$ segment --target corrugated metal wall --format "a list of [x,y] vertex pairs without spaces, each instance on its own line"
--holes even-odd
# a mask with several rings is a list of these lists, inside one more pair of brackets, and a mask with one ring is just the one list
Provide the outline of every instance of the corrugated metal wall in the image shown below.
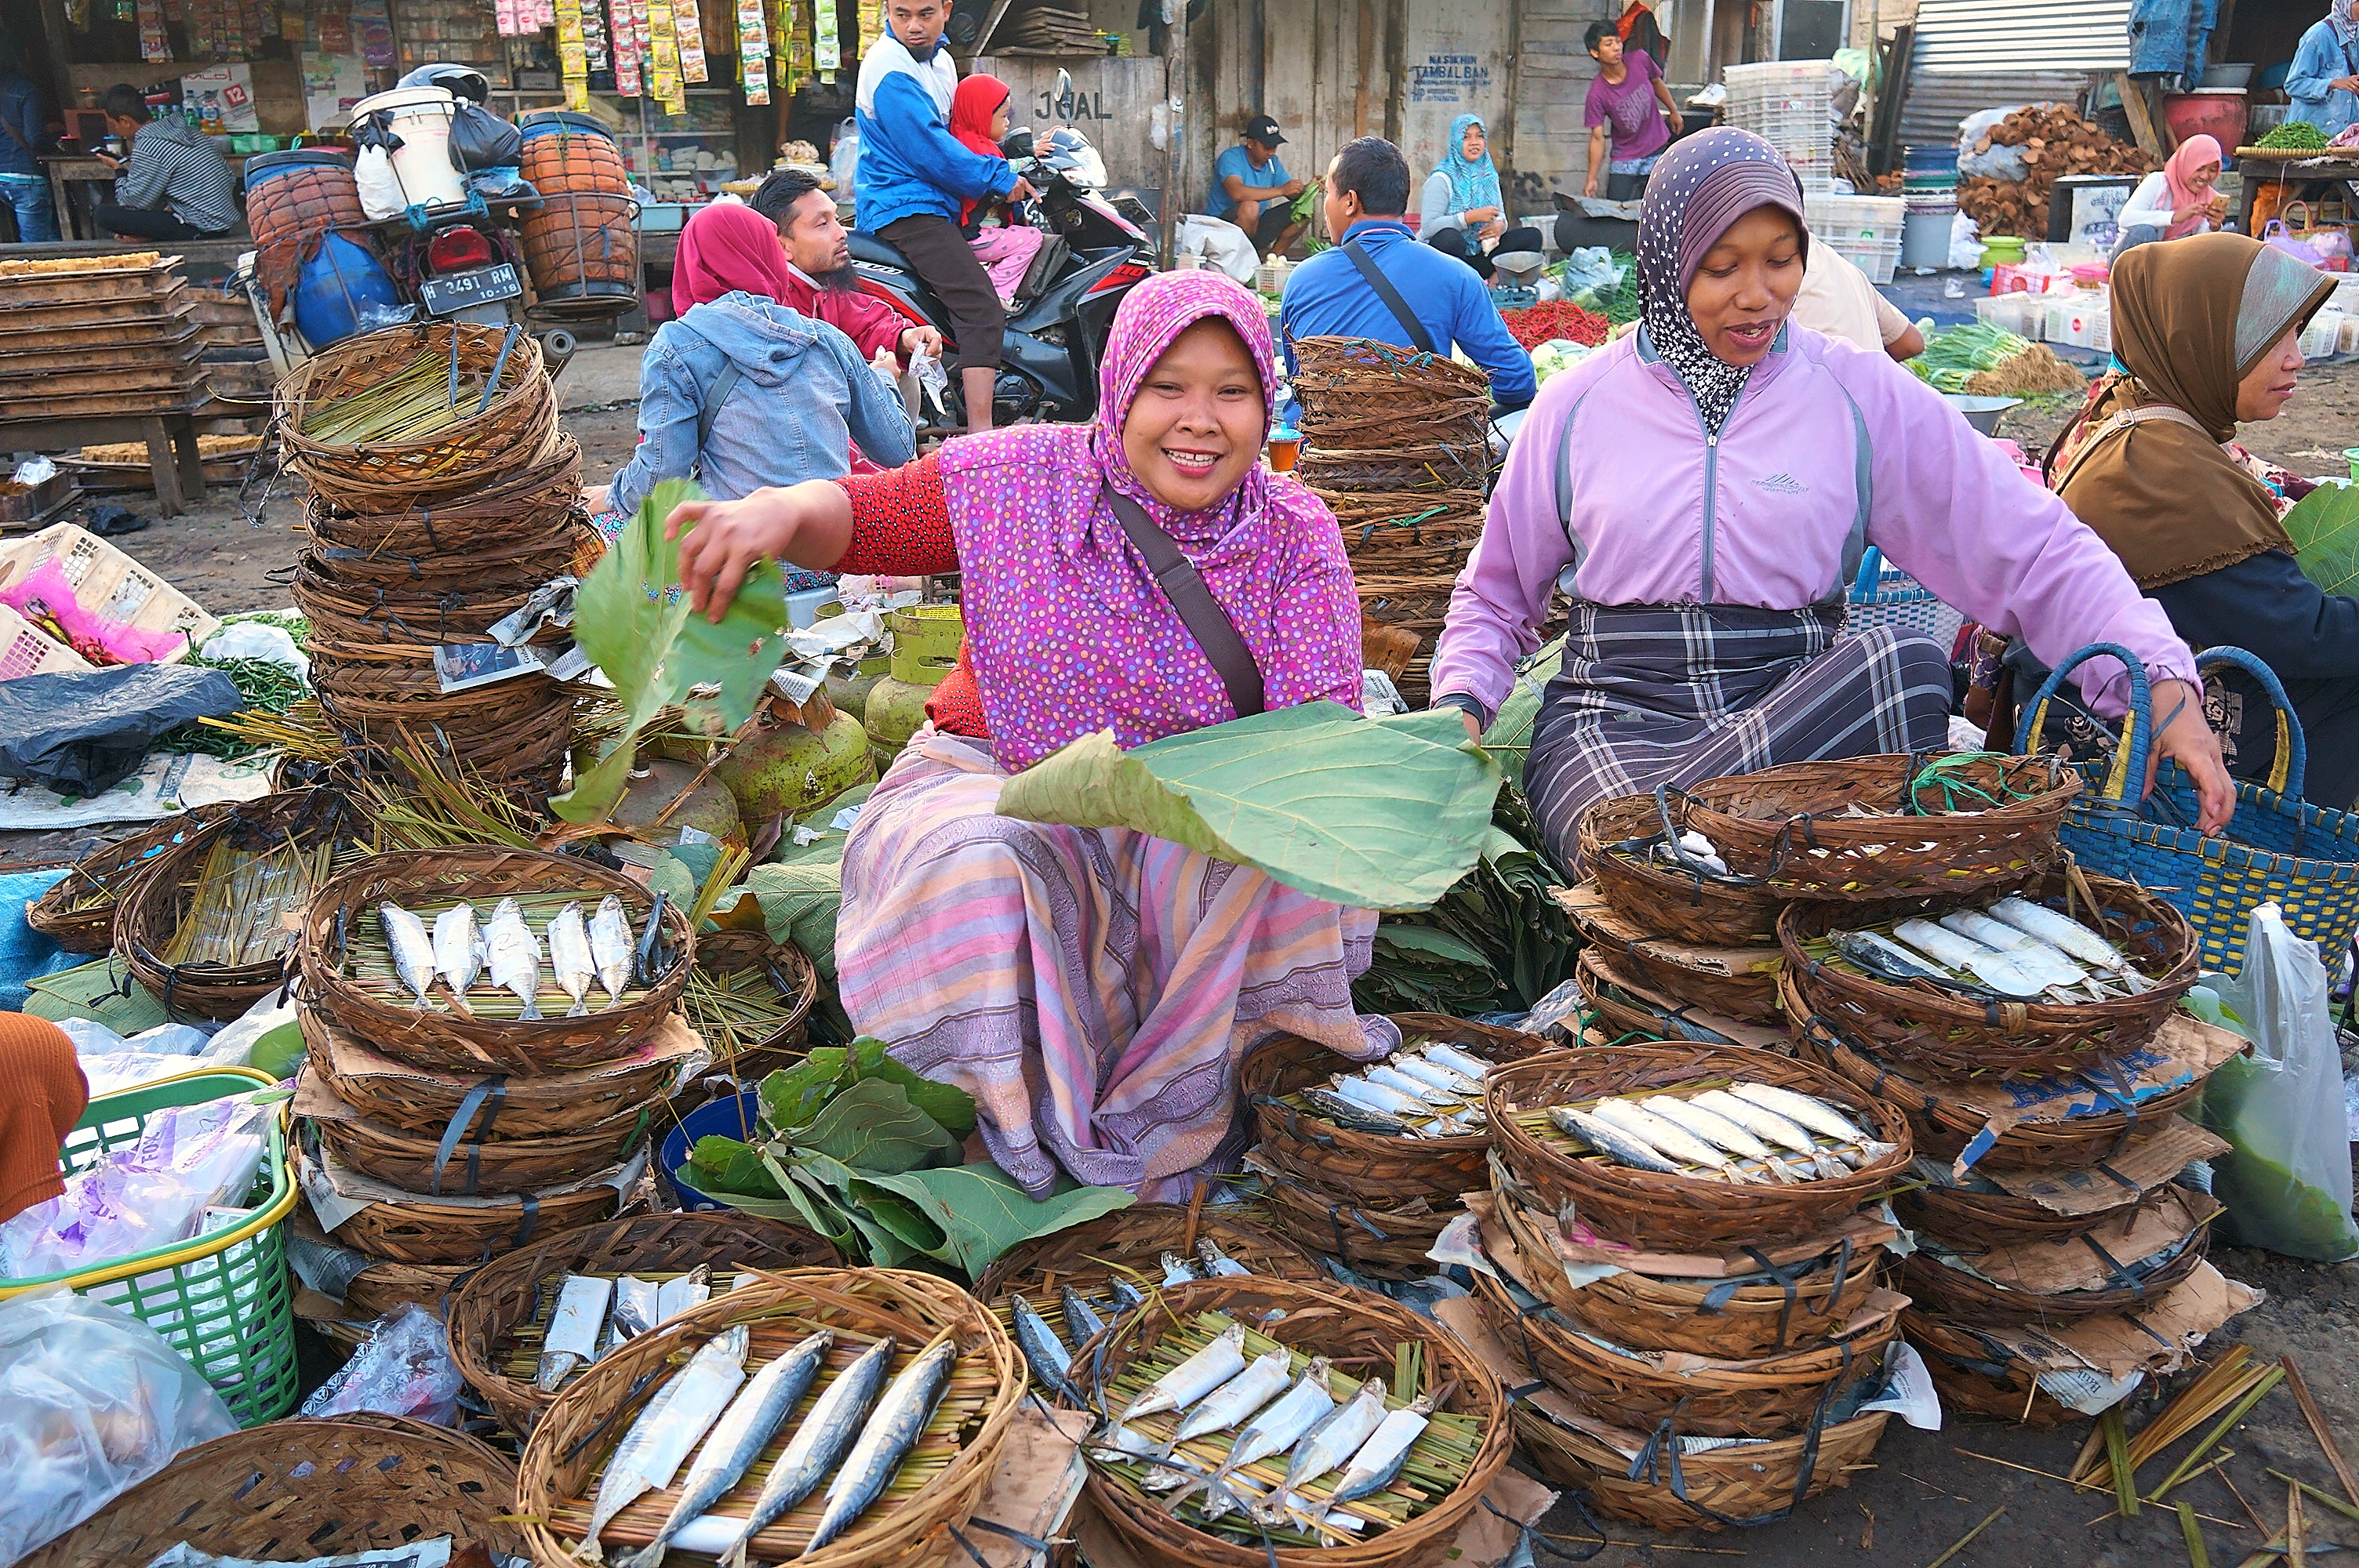
[[2126,69],[2129,60],[2127,27],[2133,0],[1921,0],[1917,15],[1912,71],[1919,77],[1939,73],[2021,71],[2033,61],[2041,71],[2108,71]]
[[1973,113],[1989,108],[2046,103],[2081,104],[2093,79],[2091,73],[2068,71],[1987,70],[1933,74],[1911,73],[1902,111],[1900,136],[1904,145],[1946,145],[1957,140],[1959,123]]

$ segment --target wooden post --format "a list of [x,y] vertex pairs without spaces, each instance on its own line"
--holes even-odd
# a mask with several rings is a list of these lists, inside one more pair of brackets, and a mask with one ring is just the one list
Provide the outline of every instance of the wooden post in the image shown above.
[[1521,102],[1523,5],[1509,5],[1506,49],[1506,81],[1502,110],[1490,132],[1501,183],[1503,216],[1510,227],[1517,222],[1513,204],[1517,177],[1516,128]]
[[1186,0],[1176,0],[1176,17],[1167,30],[1169,50],[1166,57],[1165,93],[1168,122],[1162,188],[1159,202],[1160,235],[1159,265],[1167,268],[1175,265],[1177,232],[1181,205],[1180,188],[1186,138],[1185,105],[1188,96],[1188,42],[1190,31]]
[[1370,81],[1373,73],[1375,37],[1375,19],[1373,0],[1357,0],[1357,74],[1354,96],[1354,136],[1364,136],[1369,134]]
[[2113,74],[2137,145],[2149,157],[2159,162],[2167,158],[2170,149],[2166,144],[2165,133],[2156,124],[2146,83],[2136,81],[2125,71],[2118,71]]

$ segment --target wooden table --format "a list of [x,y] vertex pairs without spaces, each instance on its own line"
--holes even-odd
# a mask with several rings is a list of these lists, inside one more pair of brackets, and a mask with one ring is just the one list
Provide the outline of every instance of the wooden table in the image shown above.
[[191,413],[185,409],[173,413],[39,420],[0,421],[0,452],[78,450],[84,446],[132,441],[146,443],[158,511],[166,517],[177,516],[202,497],[206,485],[197,432]]
[[2238,218],[2239,231],[2257,237],[2252,220],[2259,190],[2266,184],[2297,185],[2325,181],[2342,183],[2347,195],[2359,196],[2359,148],[2323,153],[2313,150],[2244,146],[2234,150],[2241,175]]
[[109,184],[116,178],[116,167],[87,154],[44,155],[41,159],[49,176],[60,236],[68,241],[101,238],[94,216],[94,201],[88,214],[77,214],[71,201],[71,188],[77,185]]

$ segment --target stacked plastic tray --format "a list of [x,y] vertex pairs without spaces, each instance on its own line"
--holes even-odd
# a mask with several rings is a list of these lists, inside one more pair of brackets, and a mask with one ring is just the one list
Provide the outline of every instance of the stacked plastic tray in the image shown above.
[[1756,132],[1777,149],[1793,168],[1806,195],[1831,193],[1833,185],[1832,96],[1836,70],[1830,59],[1810,59],[1727,66],[1723,74],[1728,95],[1723,111],[1727,124]]
[[1904,223],[1910,209],[1904,199],[1828,194],[1806,197],[1805,213],[1814,242],[1824,243],[1861,268],[1875,284],[1890,284],[1900,254]]

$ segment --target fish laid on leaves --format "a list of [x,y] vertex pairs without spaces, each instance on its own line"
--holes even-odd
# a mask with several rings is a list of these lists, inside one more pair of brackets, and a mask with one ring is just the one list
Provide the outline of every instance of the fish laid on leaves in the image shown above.
[[1281,1345],[1264,1354],[1186,1411],[1165,1452],[1182,1444],[1213,1433],[1226,1431],[1251,1418],[1286,1390],[1292,1380],[1292,1353]]
[[473,906],[463,902],[438,914],[431,929],[430,945],[436,971],[454,998],[462,1001],[482,969],[480,936]]
[[1364,1069],[1360,1076],[1368,1082],[1378,1085],[1429,1106],[1448,1106],[1460,1102],[1463,1097],[1451,1090],[1429,1083],[1389,1064],[1378,1064]]
[[1421,1048],[1424,1058],[1464,1076],[1480,1087],[1485,1079],[1492,1065],[1483,1059],[1444,1042],[1429,1042]]
[[1195,1489],[1206,1492],[1201,1510],[1207,1519],[1218,1519],[1238,1501],[1229,1483],[1234,1472],[1272,1454],[1288,1452],[1335,1409],[1328,1358],[1314,1357],[1288,1390],[1266,1408],[1239,1433],[1223,1462],[1211,1476],[1185,1490],[1165,1506],[1173,1510]]
[[1395,1055],[1387,1064],[1397,1071],[1441,1093],[1453,1101],[1462,1101],[1482,1095],[1482,1084],[1465,1075],[1437,1061],[1411,1054],[1402,1053]]
[[646,1492],[667,1487],[683,1462],[720,1416],[745,1379],[743,1363],[748,1348],[749,1330],[742,1324],[724,1330],[697,1351],[685,1368],[671,1379],[643,1412],[607,1465],[594,1500],[587,1533],[572,1555],[592,1563],[604,1562],[600,1535],[617,1512]]
[[1361,1131],[1395,1136],[1413,1135],[1414,1130],[1408,1122],[1388,1112],[1375,1109],[1356,1102],[1332,1089],[1311,1087],[1301,1090],[1302,1099],[1316,1112],[1339,1125]]
[[2008,897],[1993,903],[1988,912],[1995,919],[2047,942],[2090,967],[2118,977],[2135,992],[2149,989],[2149,983],[2111,941],[2074,919],[2019,897]]
[[558,983],[572,1001],[566,1017],[577,1017],[588,1013],[587,998],[595,979],[595,963],[581,906],[578,902],[566,904],[549,922],[547,928],[549,956]]
[[1958,935],[2007,955],[2051,988],[2070,988],[2086,985],[2091,980],[2088,973],[2062,951],[2042,940],[1978,912],[1963,910],[1943,914],[1936,924]]
[[614,1281],[598,1276],[567,1275],[563,1281],[544,1338],[536,1370],[535,1388],[546,1392],[554,1392],[575,1368],[595,1358],[614,1289]]
[[1928,921],[1912,918],[1894,927],[1897,939],[1955,973],[1971,974],[1992,989],[2017,1000],[2038,998],[2046,988],[2037,977],[2010,957]]
[[1245,1331],[1243,1325],[1233,1323],[1210,1343],[1165,1373],[1136,1396],[1116,1420],[1119,1425],[1166,1411],[1185,1410],[1243,1370],[1246,1364],[1244,1353]]
[[1548,1117],[1559,1130],[1579,1139],[1617,1162],[1636,1168],[1676,1174],[1682,1173],[1681,1167],[1647,1144],[1606,1122],[1573,1108],[1560,1106],[1549,1108]]
[[1332,1080],[1333,1091],[1348,1100],[1366,1108],[1384,1112],[1397,1117],[1425,1116],[1432,1114],[1432,1108],[1423,1098],[1357,1076],[1335,1075]]
[[1655,1095],[1640,1102],[1641,1108],[1672,1121],[1720,1149],[1742,1158],[1771,1161],[1773,1152],[1750,1130],[1705,1107],[1669,1095]]
[[1382,1380],[1372,1378],[1362,1383],[1355,1394],[1318,1423],[1291,1452],[1286,1478],[1256,1514],[1265,1522],[1275,1525],[1297,1509],[1291,1500],[1307,1486],[1346,1463],[1373,1434],[1386,1415]]
[[528,929],[516,901],[513,897],[501,899],[484,930],[490,973],[494,985],[516,994],[524,1003],[519,1020],[537,1021],[542,1017],[538,1006],[541,945]]
[[1740,1081],[1730,1086],[1733,1097],[1765,1107],[1840,1143],[1857,1143],[1889,1152],[1891,1146],[1875,1143],[1868,1131],[1841,1113],[1835,1107],[1816,1097],[1766,1084]]
[[599,903],[588,925],[592,962],[599,983],[608,995],[610,1007],[621,1000],[631,980],[635,957],[635,942],[625,908],[619,895],[608,894]]
[[1808,1129],[1762,1105],[1738,1098],[1723,1089],[1714,1088],[1697,1095],[1689,1103],[1723,1118],[1774,1145],[1806,1156],[1815,1152],[1816,1142]]
[[897,1349],[897,1340],[888,1336],[871,1346],[823,1390],[775,1463],[738,1537],[716,1554],[721,1568],[745,1568],[750,1541],[771,1522],[799,1504],[837,1468],[861,1436]]
[[1898,982],[1923,980],[1954,989],[1958,983],[1949,973],[1877,934],[1871,932],[1835,930],[1829,933],[1833,948],[1864,972],[1879,979]]
[[1658,1152],[1682,1164],[1725,1172],[1730,1164],[1726,1155],[1676,1123],[1619,1098],[1609,1098],[1592,1106],[1591,1114],[1647,1143]]
[[922,1433],[949,1387],[958,1356],[956,1341],[945,1336],[919,1355],[887,1388],[855,1444],[827,1489],[824,1508],[803,1555],[817,1552],[854,1524],[888,1486]]
[[416,915],[388,902],[380,903],[377,914],[399,980],[415,997],[415,1006],[421,1011],[429,1008],[428,996],[438,975],[432,943],[423,924]]
[[621,1561],[621,1568],[659,1568],[671,1538],[735,1486],[808,1391],[834,1341],[832,1330],[821,1329],[762,1368],[744,1386],[712,1430],[682,1484],[680,1494],[651,1544]]

